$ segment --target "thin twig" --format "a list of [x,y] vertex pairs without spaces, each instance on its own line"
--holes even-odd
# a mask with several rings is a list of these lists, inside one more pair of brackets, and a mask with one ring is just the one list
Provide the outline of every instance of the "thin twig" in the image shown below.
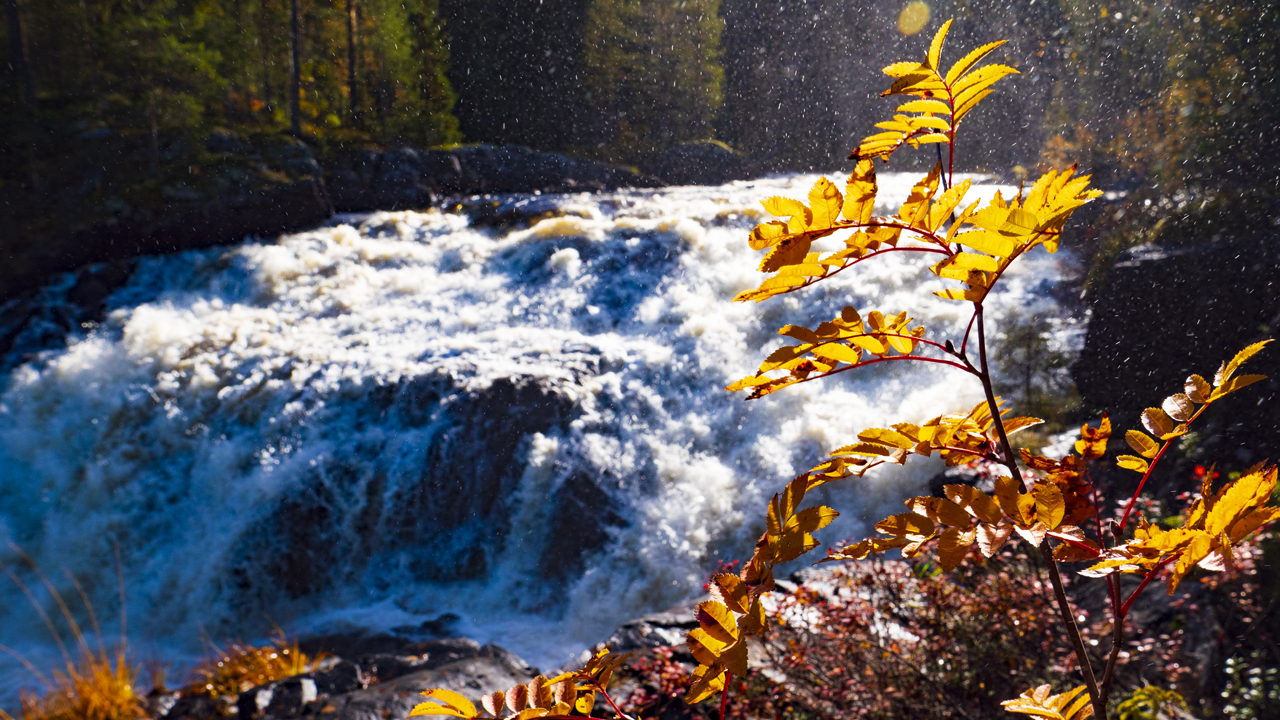
[[[1047,566],[1061,616],[1070,638],[1097,716],[1101,720],[1106,718],[1105,704],[1103,704],[1092,666],[1075,621],[1074,614],[1064,590],[1058,567],[1046,538],[1040,545],[1041,554]],[[992,384],[988,364],[984,322],[982,305],[976,305],[976,323],[978,332],[981,379],[991,414],[1001,442],[1006,464],[1014,480],[1021,482],[1021,476],[1002,420]]]

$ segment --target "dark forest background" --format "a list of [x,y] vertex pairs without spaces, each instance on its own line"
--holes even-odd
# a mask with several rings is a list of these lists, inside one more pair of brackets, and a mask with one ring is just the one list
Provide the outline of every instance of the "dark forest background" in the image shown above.
[[1264,4],[1225,1],[949,0],[937,3],[921,36],[903,38],[896,29],[902,3],[863,4],[826,0],[3,0],[6,63],[0,64],[0,130],[4,193],[32,192],[41,187],[42,167],[72,155],[79,142],[118,138],[122,164],[137,166],[140,176],[163,174],[168,145],[222,126],[240,132],[288,131],[309,141],[437,146],[455,143],[513,143],[627,164],[683,142],[716,139],[776,169],[834,169],[862,132],[888,111],[878,67],[918,53],[943,18],[956,17],[950,56],[995,37],[1011,39],[999,58],[1023,71],[978,118],[981,139],[962,159],[968,169],[996,171],[1078,157],[1107,183],[1175,185],[1190,181],[1275,187],[1278,12]]

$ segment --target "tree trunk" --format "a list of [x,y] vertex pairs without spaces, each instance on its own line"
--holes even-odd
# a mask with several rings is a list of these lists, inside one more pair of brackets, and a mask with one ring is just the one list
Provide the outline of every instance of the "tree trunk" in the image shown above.
[[28,172],[32,193],[39,194],[41,181],[38,165],[36,136],[38,125],[36,115],[38,106],[34,79],[28,57],[20,10],[17,0],[5,0],[10,43],[10,62],[21,83],[20,98],[23,116],[21,126],[28,152]]
[[348,61],[347,65],[350,114],[352,125],[358,128],[361,124],[360,101],[358,78],[359,71],[358,62],[358,0],[347,0]]
[[274,111],[270,72],[270,53],[268,45],[268,32],[269,28],[267,0],[262,0],[259,6],[258,26],[258,42],[260,54],[262,78],[262,89],[264,104],[268,114],[269,122],[273,122]]
[[157,113],[155,95],[156,91],[152,90],[148,96],[148,103],[146,114],[148,120],[149,138],[149,171],[152,178],[159,178],[160,153],[159,148]]
[[291,77],[290,112],[291,132],[296,136],[302,136],[300,101],[301,87],[299,7],[298,0],[291,0]]
[[7,19],[9,27],[10,50],[11,62],[22,84],[22,101],[25,107],[31,112],[35,111],[37,103],[34,79],[28,59],[26,43],[19,6],[17,0],[5,0]]

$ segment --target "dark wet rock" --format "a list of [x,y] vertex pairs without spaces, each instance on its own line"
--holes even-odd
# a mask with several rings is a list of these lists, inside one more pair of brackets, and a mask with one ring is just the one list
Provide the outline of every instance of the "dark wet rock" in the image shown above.
[[614,651],[624,651],[638,649],[649,649],[666,646],[684,646],[686,633],[699,626],[694,611],[695,604],[691,603],[688,607],[681,607],[665,612],[649,614],[637,619],[626,622],[618,628],[606,643]]
[[[1178,249],[1147,245],[1131,248],[1121,256],[1091,299],[1092,313],[1083,350],[1072,372],[1086,406],[1093,411],[1110,410],[1113,424],[1121,428],[1136,428],[1142,408],[1157,406],[1164,397],[1181,390],[1186,377],[1194,372],[1211,379],[1219,364],[1250,343],[1274,336],[1280,325],[1280,238],[1271,236],[1217,239]],[[1243,465],[1280,454],[1280,386],[1274,378],[1249,388],[1226,400],[1199,429],[1207,438],[1200,448],[1206,463],[1226,460]],[[1269,347],[1247,365],[1244,371],[1279,376],[1280,351]],[[1235,457],[1242,447],[1249,457]],[[1228,410],[1237,407],[1236,419]]]
[[80,147],[67,147],[65,178],[54,174],[49,185],[72,188],[16,205],[11,197],[4,204],[7,231],[0,241],[0,301],[12,299],[41,286],[51,275],[94,263],[117,262],[144,255],[196,249],[240,242],[247,236],[266,236],[313,227],[331,216],[332,208],[318,162],[305,142],[283,134],[263,134],[245,138],[226,130],[215,130],[198,145],[180,137],[164,141],[165,171],[157,178],[128,176],[131,166],[118,160],[138,151],[132,139],[113,135],[84,141]]
[[412,708],[424,700],[420,693],[429,689],[442,688],[454,690],[472,699],[497,690],[504,691],[517,684],[525,683],[533,677],[534,671],[508,652],[486,646],[485,651],[475,657],[465,659],[430,669],[416,672],[360,690],[313,703],[307,710],[308,716],[333,720],[399,720],[407,717]]
[[716,185],[740,179],[745,179],[758,175],[760,171],[751,160],[722,143],[713,141],[683,143],[654,156],[643,164],[644,171],[656,177],[666,184],[681,185]]
[[[398,634],[354,632],[305,638],[299,641],[299,647],[305,653],[311,655],[326,654],[339,657],[352,658],[363,667],[381,665],[388,669],[392,658],[400,658],[395,662],[410,663],[414,668],[426,662],[428,667],[432,667],[479,655],[483,648],[479,643],[464,637],[425,640],[408,637]],[[385,673],[370,668],[369,673],[377,677],[390,677]]]
[[569,192],[614,190],[625,187],[655,187],[661,184],[656,179],[604,163],[570,157],[557,153],[535,151],[523,146],[474,145],[445,150],[421,150],[403,146],[385,151],[371,148],[337,151],[328,162],[328,184],[337,210],[341,212],[425,208],[442,197],[498,193]]
[[166,708],[162,706],[155,706],[154,711],[165,710],[164,714],[155,714],[152,716],[168,720],[206,720],[223,716],[225,710],[229,709],[226,702],[203,694],[191,695],[184,694],[177,697],[175,701]]

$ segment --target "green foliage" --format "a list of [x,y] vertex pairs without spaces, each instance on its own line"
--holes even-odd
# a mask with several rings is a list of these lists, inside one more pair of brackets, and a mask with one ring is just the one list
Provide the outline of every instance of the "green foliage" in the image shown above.
[[1134,691],[1130,696],[1119,703],[1117,709],[1119,720],[1155,720],[1167,709],[1177,708],[1182,710],[1186,710],[1186,704],[1181,695],[1175,691],[1150,685]]
[[722,23],[718,14],[719,0],[593,0],[588,10],[583,39],[585,49],[587,100],[603,108],[599,138],[608,156],[628,161],[682,142],[711,138],[714,117],[721,104],[723,71],[718,61]]

